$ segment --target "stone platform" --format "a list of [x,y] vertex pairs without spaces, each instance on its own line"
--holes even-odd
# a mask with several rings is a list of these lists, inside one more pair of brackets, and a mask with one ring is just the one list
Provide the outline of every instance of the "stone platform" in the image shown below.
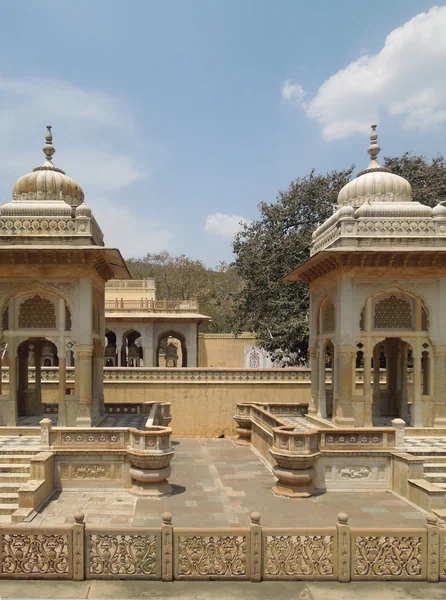
[[200,527],[239,527],[248,525],[250,512],[256,511],[261,514],[263,526],[306,527],[310,526],[331,527],[339,512],[346,512],[349,516],[351,525],[358,527],[413,527],[424,526],[425,517],[422,512],[388,492],[328,493],[306,499],[291,499],[275,497],[271,492],[275,479],[270,470],[249,447],[237,446],[232,439],[195,439],[181,438],[174,441],[175,457],[172,463],[172,474],[169,480],[173,487],[173,495],[159,500],[137,498],[125,491],[103,491],[99,488],[91,491],[66,491],[56,494],[51,502],[32,520],[32,524],[54,526],[73,522],[74,513],[80,511],[85,512],[87,524],[105,526],[159,526],[161,513],[171,511],[175,526]]

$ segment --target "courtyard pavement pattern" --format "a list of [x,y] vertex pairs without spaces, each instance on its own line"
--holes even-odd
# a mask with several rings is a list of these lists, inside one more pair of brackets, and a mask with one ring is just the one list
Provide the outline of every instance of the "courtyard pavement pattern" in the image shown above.
[[172,463],[172,474],[169,480],[173,489],[173,495],[159,500],[136,497],[127,492],[95,489],[90,491],[64,491],[56,494],[53,499],[33,520],[33,524],[52,526],[73,522],[73,514],[81,510],[85,514],[87,524],[117,527],[135,526],[158,527],[161,523],[161,514],[167,511],[172,513],[174,526],[191,527],[245,527],[249,525],[251,512],[260,512],[263,526],[292,527],[304,527],[309,526],[334,527],[338,512],[347,512],[351,526],[362,527],[417,527],[425,525],[425,517],[423,513],[388,492],[328,493],[306,499],[288,499],[274,496],[271,489],[276,480],[269,469],[250,447],[236,445],[232,439],[197,439],[181,438],[173,441],[176,453]]

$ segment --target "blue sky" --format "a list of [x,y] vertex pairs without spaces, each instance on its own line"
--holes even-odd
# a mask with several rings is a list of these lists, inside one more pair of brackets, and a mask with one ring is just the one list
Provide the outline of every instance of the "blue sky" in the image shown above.
[[239,219],[256,219],[258,202],[274,200],[278,189],[286,188],[291,178],[306,174],[312,167],[322,171],[356,164],[359,170],[367,164],[368,127],[376,119],[383,154],[396,155],[408,150],[432,156],[446,152],[446,6],[420,0],[367,1],[237,0],[75,0],[18,0],[0,3],[0,199],[8,202],[15,179],[43,162],[42,148],[46,123],[52,124],[56,151],[54,163],[78,181],[105,234],[106,245],[119,247],[126,258],[164,249],[205,261],[210,266],[231,258],[231,240]]

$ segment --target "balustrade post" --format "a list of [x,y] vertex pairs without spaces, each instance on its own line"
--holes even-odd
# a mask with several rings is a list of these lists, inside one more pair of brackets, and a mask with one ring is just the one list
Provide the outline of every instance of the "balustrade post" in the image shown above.
[[173,536],[172,515],[168,512],[162,513],[162,527],[161,531],[162,541],[162,566],[161,564],[162,572],[162,581],[173,581]]
[[40,446],[42,450],[46,449],[50,449],[50,433],[52,422],[50,418],[43,418],[39,423],[41,428]]
[[85,540],[85,532],[84,513],[77,513],[74,515],[75,523],[72,529],[72,536],[73,534],[72,543],[73,565],[73,580],[78,581],[84,580],[85,576],[84,572],[85,568],[84,560],[85,552],[84,546]]
[[440,532],[438,524],[438,519],[436,515],[432,513],[428,514],[426,519],[427,541],[427,581],[431,583],[438,582],[439,580],[439,563],[440,541]]
[[405,441],[404,443],[405,435],[404,431],[405,429],[405,421],[399,418],[391,420],[391,424],[395,431],[395,450],[404,450],[405,446]]
[[338,582],[350,582],[351,578],[351,536],[350,527],[348,524],[348,515],[345,513],[339,513],[337,516],[338,521],[336,526],[338,541]]
[[251,557],[251,582],[260,582],[262,579],[262,528],[260,524],[260,514],[255,512],[251,514],[250,531]]

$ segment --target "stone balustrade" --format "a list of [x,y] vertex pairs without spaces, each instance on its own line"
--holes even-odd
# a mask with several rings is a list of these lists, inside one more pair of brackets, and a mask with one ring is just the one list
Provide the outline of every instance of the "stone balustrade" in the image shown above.
[[[187,368],[175,369],[171,368],[119,367],[104,367],[104,382],[158,382],[162,381],[195,382],[219,382],[226,383],[232,381],[240,383],[259,383],[267,381],[273,383],[309,383],[311,379],[311,370],[307,368],[280,368],[266,369],[222,368],[218,367],[210,368]],[[59,383],[59,367],[41,367],[41,383]],[[66,366],[66,383],[74,383],[74,367]],[[9,383],[9,367],[2,367],[2,383]],[[356,384],[362,384],[364,380],[363,369],[356,369]],[[35,367],[29,367],[29,383],[35,383]],[[386,369],[380,369],[380,383],[386,383]],[[330,384],[332,380],[331,369],[326,369],[326,382]],[[413,374],[412,369],[408,369],[408,383],[412,382]]]
[[102,579],[131,580],[160,580],[170,582],[174,580],[245,580],[254,582],[287,580],[334,581],[345,583],[352,581],[446,581],[446,529],[433,514],[429,513],[424,527],[393,528],[357,528],[350,526],[347,514],[340,512],[333,527],[262,527],[259,513],[252,513],[249,526],[228,528],[174,528],[171,513],[163,513],[160,527],[107,528],[90,526],[84,522],[84,514],[74,514],[74,524],[57,527],[38,527],[28,524],[0,525],[2,547],[0,579],[20,579],[87,580]]
[[392,427],[382,428],[316,428],[309,422],[304,422],[297,429],[285,418],[304,415],[308,407],[304,405],[251,403],[237,403],[234,418],[238,426],[236,430],[239,437],[236,443],[244,445],[250,444],[270,463],[278,481],[273,488],[274,494],[292,497],[307,496],[314,493],[316,484],[318,490],[331,489],[392,489],[391,472],[391,454],[404,451],[404,421],[397,419],[392,420]]

